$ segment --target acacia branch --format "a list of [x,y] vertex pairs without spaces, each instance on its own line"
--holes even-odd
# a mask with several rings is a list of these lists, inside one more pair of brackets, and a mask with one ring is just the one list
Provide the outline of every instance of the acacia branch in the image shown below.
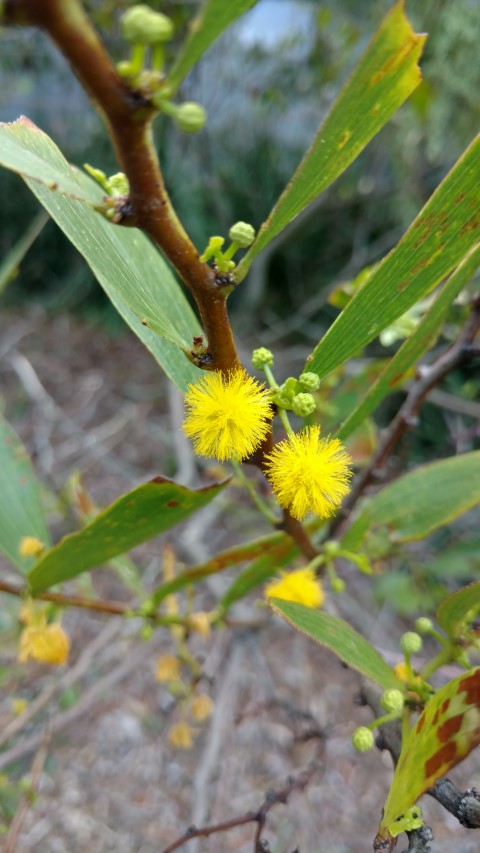
[[227,371],[239,364],[226,307],[226,297],[217,284],[214,270],[199,260],[199,254],[178,219],[166,191],[152,137],[152,122],[157,113],[142,93],[131,88],[118,74],[79,0],[7,0],[4,15],[5,23],[29,23],[44,30],[65,56],[76,75],[97,106],[106,124],[121,168],[127,176],[130,188],[129,199],[132,209],[131,223],[142,229],[152,238],[175,268],[194,298],[207,336],[211,369]]
[[[199,260],[199,254],[176,215],[167,193],[153,141],[152,124],[157,112],[141,92],[133,89],[119,76],[79,0],[6,0],[3,17],[5,23],[32,24],[44,30],[64,55],[78,78],[95,103],[106,124],[121,168],[129,179],[129,197],[132,213],[129,221],[143,230],[153,239],[176,270],[195,300],[206,335],[210,369],[226,372],[240,365],[226,307],[227,296],[217,282],[215,271]],[[301,524],[284,511],[282,527],[294,540],[309,561],[318,553]],[[252,462],[263,470],[265,454],[271,450],[272,438],[270,433]]]

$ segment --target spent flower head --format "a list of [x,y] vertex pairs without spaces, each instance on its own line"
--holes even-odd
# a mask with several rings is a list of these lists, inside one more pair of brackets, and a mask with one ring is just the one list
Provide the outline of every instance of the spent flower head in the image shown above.
[[271,582],[265,589],[265,596],[268,598],[277,598],[297,602],[310,607],[317,608],[322,605],[324,598],[323,589],[312,568],[307,567],[290,573],[283,573],[279,580]]
[[71,641],[59,623],[53,623],[40,627],[34,627],[28,626],[23,629],[20,638],[18,657],[19,662],[23,663],[31,659],[49,665],[62,665],[67,662]]
[[175,748],[189,750],[193,745],[193,735],[194,733],[192,727],[185,722],[179,721],[171,726],[168,732],[167,737],[168,742]]
[[264,439],[269,429],[272,410],[268,391],[251,377],[240,367],[227,374],[217,372],[206,374],[198,383],[189,386],[185,399],[187,411],[183,426],[185,433],[193,440],[195,452],[200,455],[224,461],[229,459],[240,460],[249,457]]
[[277,499],[281,506],[288,509],[295,518],[302,520],[309,510],[321,517],[331,516],[339,506],[349,490],[349,481],[351,474],[349,467],[351,459],[339,439],[320,439],[320,426],[311,426],[277,444],[267,458],[267,475]]

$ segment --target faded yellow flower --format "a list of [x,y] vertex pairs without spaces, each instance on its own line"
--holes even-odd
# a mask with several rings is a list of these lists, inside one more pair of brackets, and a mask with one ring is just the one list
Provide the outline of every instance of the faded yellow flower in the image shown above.
[[28,704],[26,700],[20,697],[14,697],[11,702],[11,711],[15,716],[19,716],[24,713],[24,712],[28,706]]
[[181,668],[181,664],[178,658],[172,655],[167,654],[158,658],[156,662],[155,677],[160,682],[166,682],[178,679],[180,676]]
[[268,599],[273,598],[277,598],[300,603],[306,606],[316,608],[320,607],[324,600],[324,595],[322,587],[314,572],[311,568],[303,568],[290,573],[282,573],[280,580],[269,583],[265,589],[265,595]]
[[195,632],[206,638],[210,635],[211,629],[210,614],[204,611],[199,611],[194,613],[190,614],[187,621],[188,627],[190,630]]
[[320,426],[311,426],[277,444],[267,457],[266,470],[274,492],[281,506],[288,509],[295,518],[302,520],[309,510],[324,518],[333,514],[349,490],[350,470],[351,458],[338,439],[320,439]]
[[173,746],[180,749],[190,749],[193,744],[193,728],[184,722],[178,722],[171,726],[167,736],[168,742]]
[[26,536],[21,539],[18,550],[20,555],[25,557],[32,556],[36,557],[40,556],[45,549],[45,544],[35,537],[31,536]]
[[194,695],[191,701],[191,713],[194,720],[201,722],[205,721],[211,714],[213,710],[214,702],[209,695],[202,693]]
[[271,406],[269,392],[242,369],[238,368],[225,375],[219,372],[207,373],[196,385],[189,385],[185,398],[187,411],[183,426],[185,433],[193,440],[195,452],[200,455],[224,461],[229,459],[240,460],[249,457],[261,443],[267,434],[273,412]]
[[54,623],[39,627],[27,627],[21,632],[18,657],[19,662],[23,663],[31,659],[49,665],[63,665],[68,659],[71,641],[59,623]]

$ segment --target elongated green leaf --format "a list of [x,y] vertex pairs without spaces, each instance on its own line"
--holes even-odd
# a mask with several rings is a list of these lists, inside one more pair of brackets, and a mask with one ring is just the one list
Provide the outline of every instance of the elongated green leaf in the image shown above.
[[[107,221],[87,204],[51,189],[43,182],[41,170],[37,180],[23,174],[27,184],[84,258],[119,312],[145,344],[169,376],[184,391],[188,384],[197,380],[199,372],[177,348],[190,348],[193,336],[199,334],[201,330],[185,296],[166,263],[145,235],[136,229],[116,226]],[[58,187],[63,186],[62,179],[65,174],[91,202],[99,203],[103,190],[84,174],[73,170],[51,139],[28,120],[23,119],[12,124],[0,125],[1,138],[19,142],[20,146],[15,156],[7,157],[0,148],[0,163],[21,173],[21,158],[23,151],[31,145],[38,162],[48,167],[48,175],[56,174]],[[14,145],[7,152],[15,151]]]
[[35,217],[23,234],[3,258],[0,264],[0,294],[17,274],[20,264],[30,248],[42,230],[48,220],[48,215],[45,211],[41,210]]
[[337,434],[340,439],[345,440],[378,406],[391,391],[399,388],[408,370],[436,340],[451,302],[473,275],[480,264],[480,244],[472,250],[453,273],[430,308],[425,314],[415,330],[399,349],[379,377],[371,386],[361,401],[341,426]]
[[207,49],[218,37],[221,33],[246,11],[254,5],[257,0],[206,0],[199,13],[191,22],[189,26],[189,33],[181,49],[174,65],[167,78],[167,85],[175,91],[191,69]]
[[48,545],[50,540],[40,499],[40,485],[35,476],[31,462],[23,445],[12,427],[0,415],[0,475],[1,479],[0,496],[0,549],[21,571],[27,571],[32,565],[33,557],[22,557],[19,552],[19,545],[24,536],[33,536]]
[[476,582],[468,585],[452,594],[442,601],[437,611],[437,621],[441,628],[451,637],[456,637],[462,629],[463,624],[467,615],[472,611],[480,609],[480,582]]
[[397,764],[377,837],[377,842],[396,836],[401,829],[394,824],[416,801],[426,791],[440,778],[461,761],[480,743],[480,667],[464,673],[441,688],[427,704],[403,746],[401,755]]
[[465,256],[480,240],[480,216],[478,196],[478,186],[480,182],[480,136],[475,139],[444,180],[392,252],[376,267],[367,281],[335,321],[308,359],[308,369],[323,377],[361,349],[423,296],[432,290]]
[[255,241],[238,266],[234,276],[238,283],[244,278],[254,258],[275,236],[345,170],[417,86],[422,78],[417,64],[426,36],[415,34],[404,13],[403,2],[398,2],[387,15],[319,130],[311,146],[259,232]]
[[[45,185],[50,189],[81,201],[92,207],[101,204],[104,193],[99,185],[93,182],[87,187],[80,186],[74,170],[62,156],[52,140],[23,115],[19,120],[12,123],[0,123],[0,164],[24,177]],[[61,157],[50,156],[54,149]],[[51,145],[52,152],[47,151]]]
[[360,634],[353,629],[347,622],[323,611],[316,610],[298,603],[272,598],[269,603],[273,610],[295,628],[329,649],[347,664],[385,689],[399,686],[399,682],[394,672],[388,665],[374,647]]
[[359,514],[342,540],[342,547],[352,550],[357,549],[367,532],[380,528],[387,528],[392,539],[405,542],[422,538],[434,530],[456,518],[480,502],[480,451],[475,451],[420,467],[397,480],[372,497],[364,500],[361,505]]
[[225,486],[226,482],[194,490],[190,490],[162,477],[157,478],[123,495],[99,514],[92,522],[79,531],[66,536],[40,559],[28,575],[31,591],[37,593],[95,567],[120,554],[124,553],[184,520],[210,502]]

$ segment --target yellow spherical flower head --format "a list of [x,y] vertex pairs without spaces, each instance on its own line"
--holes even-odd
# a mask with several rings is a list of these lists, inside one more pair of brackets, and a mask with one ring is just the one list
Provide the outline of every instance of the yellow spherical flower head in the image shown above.
[[349,490],[350,470],[351,458],[338,439],[320,439],[320,426],[311,426],[277,444],[267,459],[267,476],[280,505],[288,509],[295,518],[302,520],[309,510],[323,518],[328,517],[334,513]]
[[21,633],[18,657],[20,663],[26,662],[30,659],[49,665],[61,665],[67,662],[71,641],[59,623],[54,623],[39,627],[26,627]]
[[227,374],[217,372],[207,373],[198,383],[189,386],[185,399],[187,411],[183,427],[186,434],[193,440],[195,452],[200,455],[224,461],[229,459],[240,460],[249,457],[261,443],[268,432],[270,420],[273,414],[268,391],[242,369],[238,368]]
[[280,579],[269,584],[264,591],[267,598],[277,598],[300,603],[309,607],[317,608],[322,605],[324,598],[324,594],[321,585],[314,572],[311,568],[305,568],[287,574],[283,573]]

